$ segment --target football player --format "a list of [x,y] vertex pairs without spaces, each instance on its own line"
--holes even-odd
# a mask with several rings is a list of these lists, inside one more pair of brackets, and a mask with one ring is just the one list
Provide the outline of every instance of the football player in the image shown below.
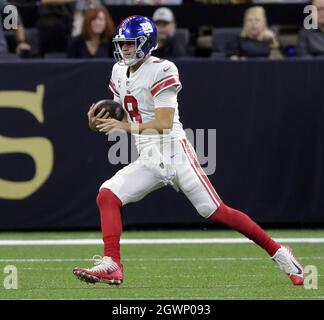
[[101,282],[120,285],[123,281],[123,268],[120,255],[120,241],[122,230],[121,207],[131,202],[139,201],[152,191],[171,184],[176,190],[180,189],[184,193],[201,216],[213,222],[219,222],[241,233],[253,241],[267,252],[288,275],[294,285],[303,285],[304,275],[303,269],[294,256],[290,248],[281,245],[275,241],[251,219],[245,214],[226,205],[220,198],[199,163],[195,151],[187,139],[179,118],[177,95],[182,88],[177,68],[174,63],[167,60],[161,60],[151,54],[157,47],[157,36],[156,27],[150,19],[142,16],[131,16],[122,21],[113,40],[115,47],[115,58],[117,62],[113,67],[109,86],[114,95],[114,100],[121,103],[128,118],[123,121],[112,119],[102,112],[98,116],[94,116],[95,106],[91,106],[88,115],[90,128],[107,134],[115,130],[123,130],[134,135],[139,155],[138,159],[126,166],[101,185],[97,199],[97,203],[100,211],[102,235],[104,244],[104,256],[96,261],[92,268],[74,268],[73,272],[80,280],[92,283]]

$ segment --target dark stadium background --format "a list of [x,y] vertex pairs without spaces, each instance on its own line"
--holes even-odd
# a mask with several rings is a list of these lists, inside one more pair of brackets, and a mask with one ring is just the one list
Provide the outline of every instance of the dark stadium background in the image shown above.
[[[261,225],[272,226],[293,226],[297,227],[320,226],[324,224],[324,171],[324,133],[322,127],[324,119],[324,58],[308,59],[287,56],[279,60],[254,59],[247,61],[233,61],[209,58],[210,49],[199,48],[195,57],[172,59],[178,67],[183,87],[179,97],[181,119],[185,128],[200,129],[216,129],[217,170],[215,174],[209,177],[221,197],[230,205],[246,212]],[[43,102],[44,122],[39,122],[32,114],[17,108],[8,108],[0,103],[0,135],[13,138],[44,137],[50,141],[54,150],[54,163],[50,175],[38,190],[25,199],[10,200],[0,196],[0,230],[99,229],[99,213],[96,207],[95,199],[100,184],[122,166],[111,166],[107,161],[107,144],[105,137],[90,132],[87,126],[86,113],[91,102],[112,97],[107,85],[113,60],[98,60],[94,61],[47,58],[16,59],[0,60],[0,92],[16,91],[35,92],[38,85],[44,85],[45,91]],[[210,227],[195,211],[184,195],[175,193],[170,187],[150,195],[139,203],[129,205],[122,210],[125,228],[178,227]],[[172,6],[179,28],[188,28],[191,33],[191,42],[194,46],[198,36],[211,34],[213,27],[241,27],[244,10],[250,5],[202,5],[186,0],[182,6]],[[305,16],[303,12],[304,4],[265,4],[270,25],[275,25],[283,36],[298,32]],[[12,181],[25,181],[33,178],[36,164],[25,154],[7,152],[4,145],[0,146],[0,178]],[[115,22],[133,13],[150,16],[157,7],[148,6],[110,6],[109,9]],[[31,2],[20,6],[17,0],[18,8],[26,28],[35,28],[39,8]]]

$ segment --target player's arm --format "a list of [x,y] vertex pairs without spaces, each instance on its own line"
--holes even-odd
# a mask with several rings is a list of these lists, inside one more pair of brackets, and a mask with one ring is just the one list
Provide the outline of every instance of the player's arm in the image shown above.
[[167,134],[172,129],[175,109],[177,105],[177,92],[175,87],[169,87],[153,97],[155,108],[155,117],[152,121],[145,123],[134,123],[130,124],[130,128],[128,132],[132,132],[134,133],[138,132],[142,134]]
[[157,107],[155,110],[155,119],[149,122],[145,123],[130,123],[113,119],[97,119],[99,124],[96,127],[98,131],[109,133],[112,129],[116,129],[123,130],[129,133],[144,134],[150,134],[148,135],[157,134],[167,134],[172,129],[173,123],[174,112],[174,108],[165,108],[167,107],[159,108]]
[[128,126],[126,126],[126,131],[131,133],[152,134],[165,134],[169,133],[172,128],[173,124],[174,112],[174,108],[170,107],[161,107],[157,106],[155,109],[155,119],[149,122],[145,123],[128,123]]
[[177,102],[177,96],[176,89],[172,87],[164,90],[158,95],[154,97],[155,111],[155,117],[152,121],[145,123],[129,123],[123,122],[113,119],[109,119],[97,120],[102,123],[96,126],[99,131],[109,133],[113,129],[118,129],[126,131],[130,133],[150,134],[165,134],[169,133],[172,128],[175,109]]

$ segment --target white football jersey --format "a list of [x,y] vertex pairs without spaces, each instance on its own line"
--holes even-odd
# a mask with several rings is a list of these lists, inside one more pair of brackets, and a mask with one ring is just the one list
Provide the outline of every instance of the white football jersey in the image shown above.
[[[127,115],[128,122],[146,123],[155,119],[155,107],[153,98],[166,89],[175,86],[177,94],[182,88],[177,68],[171,61],[166,60],[162,60],[151,55],[135,72],[127,76],[127,72],[128,66],[122,66],[116,63],[113,67],[109,87],[114,95],[114,100],[119,102],[123,107]],[[175,108],[173,123],[173,128],[169,134],[150,135],[142,134],[134,134],[136,147],[139,150],[148,145],[157,141],[164,143],[169,142],[175,139],[179,140],[185,138],[185,133],[179,118],[178,103],[174,106]]]

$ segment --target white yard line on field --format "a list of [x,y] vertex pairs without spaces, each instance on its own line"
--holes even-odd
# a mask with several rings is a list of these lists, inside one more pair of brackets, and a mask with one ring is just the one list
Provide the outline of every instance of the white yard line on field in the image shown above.
[[[268,260],[271,258],[265,257],[266,258],[256,257],[224,257],[202,258],[175,258],[171,257],[169,258],[125,258],[124,260],[129,262],[133,261],[137,262],[154,261],[158,262],[161,261],[180,262],[201,261],[210,261],[214,262],[219,261],[253,261]],[[89,262],[94,261],[93,259],[71,258],[29,258],[21,259],[0,259],[0,263],[9,263],[13,262],[18,263],[16,262],[27,263],[35,263],[42,262],[40,263],[57,262]],[[306,256],[304,257],[298,257],[299,260],[311,259],[314,260],[324,260],[324,256]]]
[[[126,245],[140,245],[173,244],[243,244],[252,243],[252,241],[246,238],[170,238],[156,239],[149,238],[145,239],[121,239],[121,244]],[[0,240],[0,246],[30,246],[37,245],[35,246],[48,245],[102,245],[102,239],[49,239],[27,240],[7,240],[3,239],[5,240]],[[308,238],[275,238],[276,241],[282,243],[324,243],[324,238]]]

